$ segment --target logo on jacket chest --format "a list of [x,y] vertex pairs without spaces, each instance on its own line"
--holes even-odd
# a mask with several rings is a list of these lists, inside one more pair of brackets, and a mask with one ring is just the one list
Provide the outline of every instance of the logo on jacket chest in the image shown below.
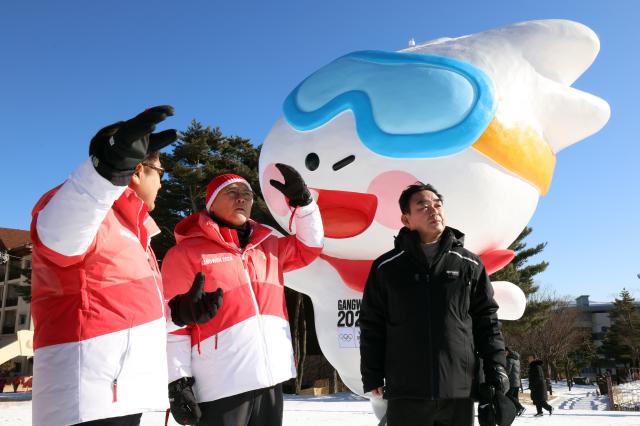
[[229,262],[233,260],[233,256],[229,255],[225,255],[209,256],[203,255],[202,258],[202,265],[208,265]]

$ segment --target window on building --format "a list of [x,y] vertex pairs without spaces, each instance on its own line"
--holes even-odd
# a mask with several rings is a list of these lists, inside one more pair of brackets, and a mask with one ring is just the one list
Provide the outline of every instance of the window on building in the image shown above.
[[[4,282],[5,277],[6,265],[3,263],[0,263],[0,282]],[[0,261],[1,262],[1,259]]]
[[4,306],[7,307],[12,307],[17,306],[18,302],[18,294],[17,289],[18,285],[16,284],[9,284]]
[[21,326],[25,325],[26,324],[27,316],[26,314],[20,314],[19,316],[19,320],[18,324]]
[[9,267],[9,274],[8,278],[9,280],[18,279],[20,278],[22,272],[21,259],[11,258],[10,259],[8,263]]
[[16,314],[16,310],[6,310],[4,313],[4,321],[2,325],[2,334],[15,334]]

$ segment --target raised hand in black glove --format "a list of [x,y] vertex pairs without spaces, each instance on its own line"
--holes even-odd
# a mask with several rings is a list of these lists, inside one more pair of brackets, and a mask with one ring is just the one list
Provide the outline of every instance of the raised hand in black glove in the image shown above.
[[146,110],[130,120],[117,122],[103,128],[92,138],[89,151],[93,164],[98,173],[115,185],[124,186],[128,184],[137,164],[143,161],[150,152],[157,151],[177,140],[180,134],[173,129],[156,133],[152,133],[155,129],[156,125],[175,112],[173,107],[166,105],[153,107]]
[[215,316],[222,305],[223,301],[223,290],[220,288],[213,292],[203,292],[205,276],[200,271],[196,276],[189,292],[173,297],[169,302],[169,306],[171,310],[171,318],[174,323],[179,326],[196,323],[201,324],[207,322]]
[[512,400],[508,398],[501,392],[497,390],[494,385],[487,383],[482,383],[479,387],[478,422],[480,426],[510,426],[513,422],[516,416],[516,407]]
[[170,410],[176,422],[182,425],[196,425],[201,417],[201,411],[193,393],[192,387],[195,382],[194,377],[184,377],[172,382],[168,385],[169,393]]
[[292,167],[281,163],[276,163],[275,165],[284,177],[284,184],[271,178],[270,184],[285,195],[288,199],[289,205],[292,207],[305,206],[311,203],[312,199],[311,195],[301,175]]

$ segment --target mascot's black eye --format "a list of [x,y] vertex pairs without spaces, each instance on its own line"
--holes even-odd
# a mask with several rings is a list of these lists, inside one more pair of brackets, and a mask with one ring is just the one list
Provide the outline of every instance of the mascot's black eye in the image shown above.
[[305,163],[306,167],[311,171],[312,171],[316,170],[319,166],[319,161],[320,163],[319,156],[315,153],[311,153],[306,156]]

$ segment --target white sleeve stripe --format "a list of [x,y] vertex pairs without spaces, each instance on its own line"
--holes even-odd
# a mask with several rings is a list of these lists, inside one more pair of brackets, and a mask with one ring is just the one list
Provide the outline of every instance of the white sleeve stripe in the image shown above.
[[296,238],[308,247],[323,247],[324,241],[324,233],[320,211],[315,201],[312,201],[309,205],[298,208],[295,213]]
[[479,263],[473,259],[463,256],[460,254],[454,251],[449,250],[447,253],[449,253],[454,254],[463,259],[471,262],[478,266],[479,266]]
[[95,237],[100,225],[116,200],[120,197],[127,187],[114,185],[96,172],[89,158],[76,169],[39,214],[36,225],[38,236],[42,243],[48,248],[66,256],[73,256],[85,253]]
[[383,265],[386,263],[391,261],[398,257],[404,253],[404,251],[401,251],[401,252],[394,256],[380,263],[376,269],[378,269]]

